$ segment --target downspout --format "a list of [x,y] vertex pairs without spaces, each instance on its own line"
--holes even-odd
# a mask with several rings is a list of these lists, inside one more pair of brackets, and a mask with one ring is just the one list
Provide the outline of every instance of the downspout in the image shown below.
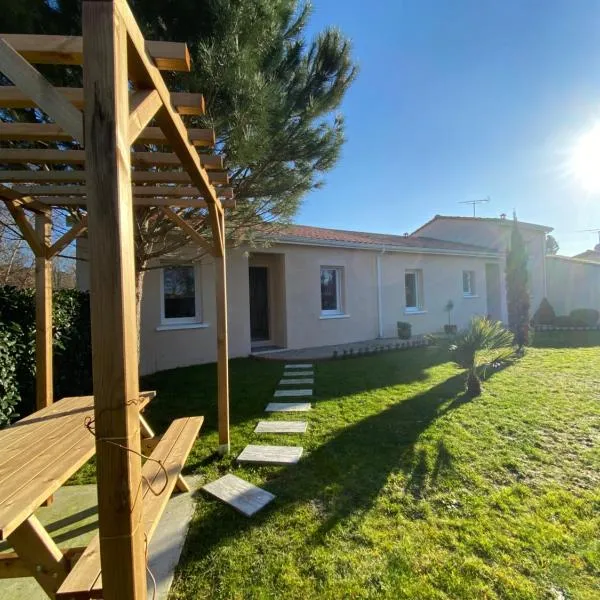
[[383,338],[383,320],[382,297],[382,272],[381,259],[385,251],[384,247],[376,257],[377,285],[377,295],[378,317],[378,338]]

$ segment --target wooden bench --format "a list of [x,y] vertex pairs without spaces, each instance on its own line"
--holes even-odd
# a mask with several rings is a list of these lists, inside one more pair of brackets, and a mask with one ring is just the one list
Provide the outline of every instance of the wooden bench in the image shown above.
[[[142,474],[156,492],[162,490],[159,495],[153,494],[147,484],[144,485],[143,498],[143,527],[149,543],[171,494],[178,483],[179,476],[203,422],[203,417],[189,417],[175,420],[156,445],[150,456],[154,460],[149,460],[143,465]],[[100,536],[95,536],[83,553],[56,593],[56,599],[78,599],[103,598],[100,558]],[[168,475],[165,485],[165,470]],[[164,469],[156,461],[160,461]]]

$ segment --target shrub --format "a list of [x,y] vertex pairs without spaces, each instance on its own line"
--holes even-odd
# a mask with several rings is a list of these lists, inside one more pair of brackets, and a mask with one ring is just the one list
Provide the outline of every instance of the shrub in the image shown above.
[[398,337],[401,339],[410,339],[411,335],[411,331],[412,327],[410,323],[406,322],[398,321],[397,326]]
[[560,315],[555,318],[554,323],[555,327],[568,327],[581,326],[577,322],[573,320],[570,316],[566,315]]
[[541,302],[538,308],[534,314],[533,319],[535,325],[552,325],[556,317],[554,309],[545,297]]
[[20,400],[17,376],[19,332],[18,328],[0,323],[0,428],[8,424],[12,418],[18,416],[15,409]]
[[570,316],[573,321],[577,322],[578,326],[594,327],[598,322],[600,315],[599,311],[595,309],[588,309],[582,308],[580,309],[575,309],[570,312]]

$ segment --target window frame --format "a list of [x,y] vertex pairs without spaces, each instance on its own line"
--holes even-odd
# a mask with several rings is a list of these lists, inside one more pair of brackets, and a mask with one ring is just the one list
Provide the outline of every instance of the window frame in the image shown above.
[[[422,269],[405,269],[404,278],[404,305],[405,313],[417,313],[424,312],[423,276],[423,272]],[[415,306],[407,306],[407,295],[406,276],[413,273],[415,284]]]
[[[199,263],[182,263],[180,264],[166,264],[161,267],[160,272],[160,325],[165,326],[190,325],[203,323],[201,288],[201,271]],[[166,269],[181,268],[183,267],[192,267],[194,276],[194,295],[195,315],[192,317],[166,317],[165,312],[165,283],[164,279]]]
[[[463,297],[470,298],[477,296],[476,275],[475,270],[462,270],[462,281]],[[465,275],[469,275],[468,279],[469,283],[469,291],[465,290]]]
[[[343,266],[320,265],[320,272],[319,286],[320,292],[320,308],[321,306],[320,315],[323,317],[331,317],[344,315],[343,288],[345,275]],[[336,284],[336,299],[337,309],[323,309],[322,307],[323,301],[321,283],[322,274],[323,270],[329,270],[337,272],[335,280]]]

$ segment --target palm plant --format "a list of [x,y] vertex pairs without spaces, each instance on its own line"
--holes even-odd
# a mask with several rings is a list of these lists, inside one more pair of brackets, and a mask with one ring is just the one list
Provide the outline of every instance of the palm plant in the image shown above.
[[499,322],[493,321],[479,316],[473,318],[468,327],[457,334],[449,348],[454,362],[460,367],[467,370],[467,378],[466,389],[469,396],[474,397],[481,395],[481,382],[477,371],[482,365],[496,362],[509,357],[514,352],[513,345],[514,335]]

